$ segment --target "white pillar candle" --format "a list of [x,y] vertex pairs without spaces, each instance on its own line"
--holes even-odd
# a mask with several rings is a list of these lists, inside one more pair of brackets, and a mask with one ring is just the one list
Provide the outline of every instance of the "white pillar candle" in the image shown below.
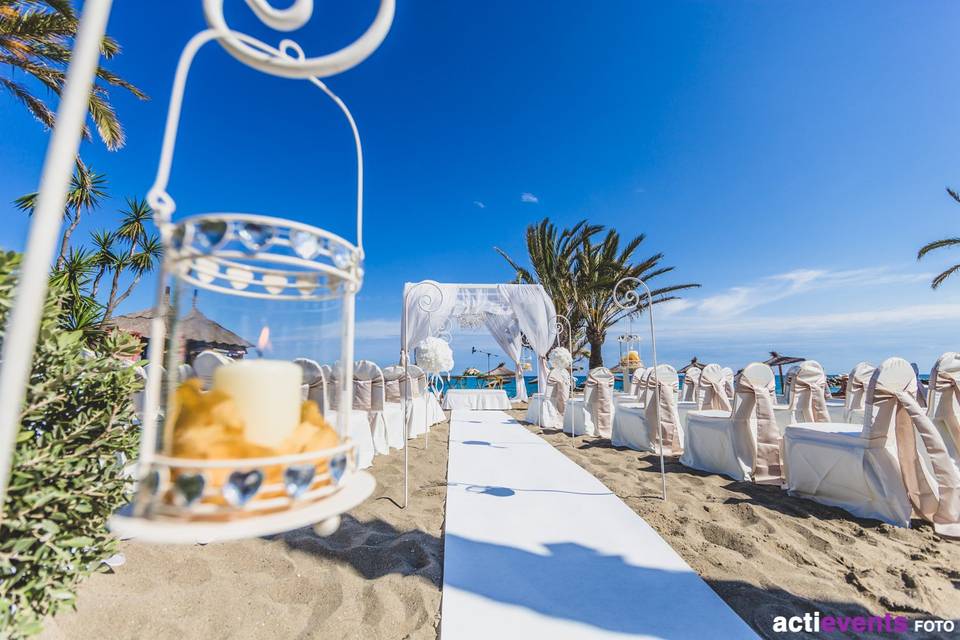
[[254,360],[242,360],[219,367],[214,371],[213,388],[231,396],[244,423],[246,440],[267,447],[275,448],[299,426],[301,411],[301,385],[302,375],[300,366],[290,361],[258,359]]

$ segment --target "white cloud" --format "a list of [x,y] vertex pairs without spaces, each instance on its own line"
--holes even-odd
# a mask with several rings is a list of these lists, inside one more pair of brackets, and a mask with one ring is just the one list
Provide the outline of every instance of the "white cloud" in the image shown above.
[[485,203],[484,202],[475,200],[473,203],[475,206],[481,209],[485,209],[486,207]]
[[532,193],[528,192],[523,192],[520,197],[521,202],[528,203],[539,203],[539,198]]

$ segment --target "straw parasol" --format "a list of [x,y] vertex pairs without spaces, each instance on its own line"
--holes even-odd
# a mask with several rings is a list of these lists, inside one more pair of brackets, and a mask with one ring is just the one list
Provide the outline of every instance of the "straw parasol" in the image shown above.
[[[191,310],[179,321],[179,329],[185,351],[185,362],[191,363],[196,354],[209,349],[221,352],[232,357],[242,357],[253,344],[207,317],[197,307],[197,297],[195,291]],[[157,308],[150,308],[112,318],[111,324],[121,330],[135,335],[141,338],[145,349],[149,341],[152,321],[156,316]]]
[[781,382],[783,379],[783,366],[805,362],[806,358],[787,356],[782,355],[775,351],[770,351],[770,357],[764,363],[771,367],[777,366]]
[[507,377],[512,378],[515,376],[515,372],[506,367],[504,362],[500,362],[498,366],[484,374],[487,377]]
[[702,370],[706,366],[700,362],[695,355],[688,364],[681,368],[676,372],[681,375],[691,368],[695,367]]

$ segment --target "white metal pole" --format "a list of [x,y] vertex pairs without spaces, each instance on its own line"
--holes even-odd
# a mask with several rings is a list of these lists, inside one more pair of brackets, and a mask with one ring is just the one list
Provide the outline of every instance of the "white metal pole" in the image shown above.
[[57,121],[46,153],[36,206],[32,219],[13,306],[5,333],[0,374],[0,519],[5,501],[15,439],[20,423],[20,411],[30,373],[48,281],[50,265],[53,259],[70,181],[88,109],[88,102],[100,56],[100,46],[108,21],[112,0],[87,0],[84,4],[64,89],[57,111]]

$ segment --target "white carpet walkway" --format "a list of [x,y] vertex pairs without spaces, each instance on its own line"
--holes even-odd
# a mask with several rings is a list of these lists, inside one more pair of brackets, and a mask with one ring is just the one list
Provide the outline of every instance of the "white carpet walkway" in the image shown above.
[[755,634],[709,587],[650,526],[601,483],[538,436],[529,432],[502,411],[454,411],[451,420],[441,626],[442,640],[582,639],[587,638],[685,638],[701,640],[755,638]]

